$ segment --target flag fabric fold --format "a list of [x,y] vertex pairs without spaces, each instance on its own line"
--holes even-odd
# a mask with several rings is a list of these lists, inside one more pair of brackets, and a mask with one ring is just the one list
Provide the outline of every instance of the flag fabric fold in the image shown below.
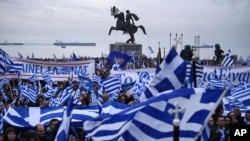
[[184,88],[176,90],[171,90],[160,93],[160,94],[149,99],[132,107],[130,107],[112,116],[106,116],[102,117],[102,115],[92,120],[85,121],[83,127],[86,132],[88,137],[92,137],[93,140],[98,141],[111,140],[115,140],[121,137],[125,140],[131,140],[129,141],[140,140],[145,140],[149,141],[160,140],[164,141],[167,140],[172,140],[173,136],[173,127],[172,122],[175,116],[168,113],[168,109],[173,109],[176,102],[180,103],[179,106],[185,108],[185,112],[179,114],[180,122],[180,140],[186,140],[184,141],[194,140],[199,134],[201,129],[205,124],[208,119],[212,114],[214,110],[224,95],[223,90],[212,90],[201,88],[191,89]]
[[130,62],[131,56],[128,55],[119,51],[114,51],[110,53],[107,59],[108,61],[112,66],[117,63],[120,65],[120,68],[126,67],[124,66],[126,65],[129,60]]
[[73,106],[73,96],[71,96],[70,100],[67,107],[64,111],[63,118],[60,125],[58,130],[57,133],[57,134],[54,141],[68,141],[69,134],[69,130],[72,116]]
[[223,60],[221,64],[221,66],[228,67],[234,66],[234,61],[232,57],[231,56],[231,52],[229,49],[228,52],[224,59]]
[[170,52],[169,53],[160,65],[155,75],[149,84],[141,99],[142,100],[144,100],[156,95],[160,93],[161,92],[168,90],[181,88],[185,82],[186,74],[186,70],[187,64],[178,54],[174,48],[171,48]]
[[23,64],[14,63],[14,62],[10,56],[4,51],[0,48],[0,74],[5,74],[6,72],[13,73],[20,72],[23,68]]

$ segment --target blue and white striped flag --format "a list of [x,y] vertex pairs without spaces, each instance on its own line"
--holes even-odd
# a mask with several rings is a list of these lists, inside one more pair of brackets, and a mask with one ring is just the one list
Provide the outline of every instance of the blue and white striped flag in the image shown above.
[[68,141],[69,134],[69,130],[72,116],[73,106],[73,96],[71,96],[70,100],[67,107],[64,111],[63,118],[59,128],[57,132],[57,134],[54,141]]
[[23,56],[19,51],[18,54],[19,58],[21,58],[22,60]]
[[144,94],[141,99],[143,100],[149,98],[158,94],[161,92],[168,90],[181,88],[185,82],[187,62],[184,61],[178,54],[174,48],[171,48],[170,52],[169,53],[159,67],[158,70],[150,82]]
[[59,104],[63,105],[69,101],[70,99],[71,93],[72,95],[73,89],[71,85],[67,87],[63,90],[63,91],[59,96],[61,103]]
[[100,84],[102,79],[100,79],[102,78],[94,73],[92,75],[92,81],[94,82],[98,82],[98,84]]
[[169,110],[175,108],[175,103],[178,102],[181,108],[185,108],[185,112],[179,114],[180,124],[180,129],[179,136],[180,140],[190,141],[195,139],[199,134],[201,129],[205,125],[215,109],[221,100],[225,93],[223,90],[207,90],[202,88],[190,89],[184,88],[182,89],[165,91],[157,96],[151,98],[143,102],[128,108],[114,116],[100,116],[92,120],[84,122],[83,127],[87,133],[87,137],[91,137],[94,141],[109,140],[115,140],[121,137],[125,140],[133,141],[140,140],[148,141],[163,140],[173,140],[173,127],[172,122],[175,117],[176,116],[168,113]]
[[109,78],[104,79],[102,83],[103,85],[104,90],[109,94],[115,93],[121,90],[121,83],[119,79],[114,77],[107,77]]
[[38,80],[36,74],[34,74],[28,78],[30,82],[36,82]]
[[200,64],[200,62],[197,62],[196,65],[196,78],[198,79],[199,78],[203,78],[203,65]]
[[249,54],[246,60],[247,65],[250,66],[250,56]]
[[44,126],[48,126],[51,119],[57,119],[61,120],[63,115],[63,108],[59,107],[18,107],[12,108],[13,107],[9,108],[7,113],[5,114],[3,118],[4,122],[17,127],[24,127],[27,129],[34,129],[34,126],[38,123],[40,123],[44,125]]
[[21,91],[20,89],[21,93],[21,97],[22,96],[25,98],[29,99],[32,103],[36,103],[36,99],[38,92],[27,85],[23,85],[20,87]]
[[[60,121],[62,120],[64,109],[64,107],[14,107],[10,107],[7,112],[4,116],[3,118],[4,122],[14,126],[23,128],[28,129],[34,129],[34,126],[38,123],[40,123],[44,125],[44,126],[48,126],[50,122],[51,119],[57,119]],[[82,127],[83,123],[85,120],[89,120],[98,116],[99,114],[99,107],[97,106],[90,106],[88,107],[75,107],[73,110],[72,121],[71,119],[72,126],[78,127]]]
[[8,64],[7,67],[7,72],[12,73],[16,73],[20,72],[23,68],[23,64],[11,63],[12,64]]
[[102,105],[100,114],[106,114],[113,115],[118,113],[129,107],[129,105],[127,104],[120,103],[113,101],[110,101],[106,102]]
[[42,73],[42,77],[46,83],[51,83],[52,81],[51,77],[50,76],[49,71],[46,71]]
[[217,88],[224,89],[225,88],[225,84],[223,80],[215,79],[211,79],[213,80],[210,80],[208,85],[207,88],[212,89],[219,89]]
[[42,95],[46,98],[50,98],[54,96],[58,89],[58,87],[53,87],[52,84],[48,84],[46,85],[48,90],[47,91],[47,92]]
[[229,49],[227,54],[223,60],[221,64],[221,66],[227,67],[234,66],[234,61],[232,57],[231,56],[231,52]]
[[6,77],[7,78],[2,79],[0,83],[0,87],[1,87],[6,84],[9,84],[10,80],[10,79]]
[[187,63],[186,66],[186,74],[184,87],[187,88],[192,88],[193,79],[192,70],[192,63],[188,61],[184,61]]
[[57,97],[55,98],[50,98],[49,105],[49,107],[59,107],[61,103],[60,99]]
[[14,63],[11,57],[5,52],[0,48],[0,74],[3,74],[7,72],[12,73],[20,72],[23,68],[23,64]]
[[53,54],[54,60],[54,62],[57,62],[57,58],[55,54]]
[[73,51],[72,56],[72,61],[79,61],[79,60],[75,53]]
[[248,108],[250,108],[250,84],[248,83],[244,83],[240,85],[235,88],[232,88],[231,90],[231,94],[234,99],[239,101],[240,102],[245,106]]
[[150,46],[148,46],[148,48],[151,54],[155,52],[154,51],[152,47]]

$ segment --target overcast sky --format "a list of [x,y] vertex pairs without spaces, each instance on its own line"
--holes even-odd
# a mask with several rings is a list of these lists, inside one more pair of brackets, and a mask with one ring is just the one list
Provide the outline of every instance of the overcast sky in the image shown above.
[[[97,47],[66,47],[65,49],[55,46],[20,46],[12,47],[0,46],[4,50],[12,56],[16,58],[18,51],[25,55],[30,55],[34,53],[36,57],[53,57],[54,54],[59,57],[63,55],[68,55],[74,52],[78,55],[83,56],[101,56],[102,52],[108,54],[109,50],[109,43],[124,42],[130,37],[127,35],[123,35],[121,31],[113,31],[109,37],[108,32],[110,26],[115,26],[116,20],[110,15],[110,9],[114,4],[120,11],[124,12],[128,9],[139,16],[140,20],[135,22],[136,25],[143,25],[148,35],[144,35],[139,29],[135,35],[136,40],[135,42],[143,45],[143,53],[149,55],[148,45],[152,47],[157,52],[159,40],[161,48],[165,47],[167,52],[170,47],[170,33],[172,33],[172,45],[176,32],[178,37],[183,33],[183,46],[187,44],[194,45],[194,36],[200,35],[200,44],[216,45],[218,42],[226,53],[229,48],[232,53],[245,58],[250,54],[250,0],[0,0],[0,42],[8,41],[9,42],[36,43],[52,43],[57,40],[61,40],[65,42],[95,42]],[[214,56],[214,48],[212,49],[201,49],[200,54],[201,58],[210,59]],[[154,57],[157,53],[150,55]],[[180,50],[181,46],[176,47]]]

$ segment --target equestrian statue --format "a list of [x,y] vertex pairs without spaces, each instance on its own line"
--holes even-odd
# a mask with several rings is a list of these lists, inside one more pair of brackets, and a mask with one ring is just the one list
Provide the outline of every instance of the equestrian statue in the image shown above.
[[126,10],[126,18],[124,14],[124,13],[119,11],[119,9],[114,6],[111,9],[111,15],[114,16],[115,20],[117,17],[116,27],[112,26],[110,27],[109,31],[109,35],[111,34],[112,30],[119,30],[123,31],[123,34],[129,34],[130,36],[130,38],[125,42],[128,43],[134,43],[135,39],[134,35],[137,31],[139,27],[140,28],[146,36],[146,32],[145,29],[143,25],[136,26],[134,23],[134,20],[137,21],[139,20],[139,18],[136,14],[132,13],[131,14],[129,10]]

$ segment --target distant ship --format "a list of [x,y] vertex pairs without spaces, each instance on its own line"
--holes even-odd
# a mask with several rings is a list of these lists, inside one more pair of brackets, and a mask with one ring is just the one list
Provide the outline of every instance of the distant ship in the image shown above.
[[6,41],[2,43],[0,43],[0,45],[23,45],[23,43],[9,43]]
[[96,46],[96,43],[85,43],[71,42],[65,43],[67,42],[56,41],[54,44],[54,46],[63,46],[61,47],[65,48],[65,46]]

